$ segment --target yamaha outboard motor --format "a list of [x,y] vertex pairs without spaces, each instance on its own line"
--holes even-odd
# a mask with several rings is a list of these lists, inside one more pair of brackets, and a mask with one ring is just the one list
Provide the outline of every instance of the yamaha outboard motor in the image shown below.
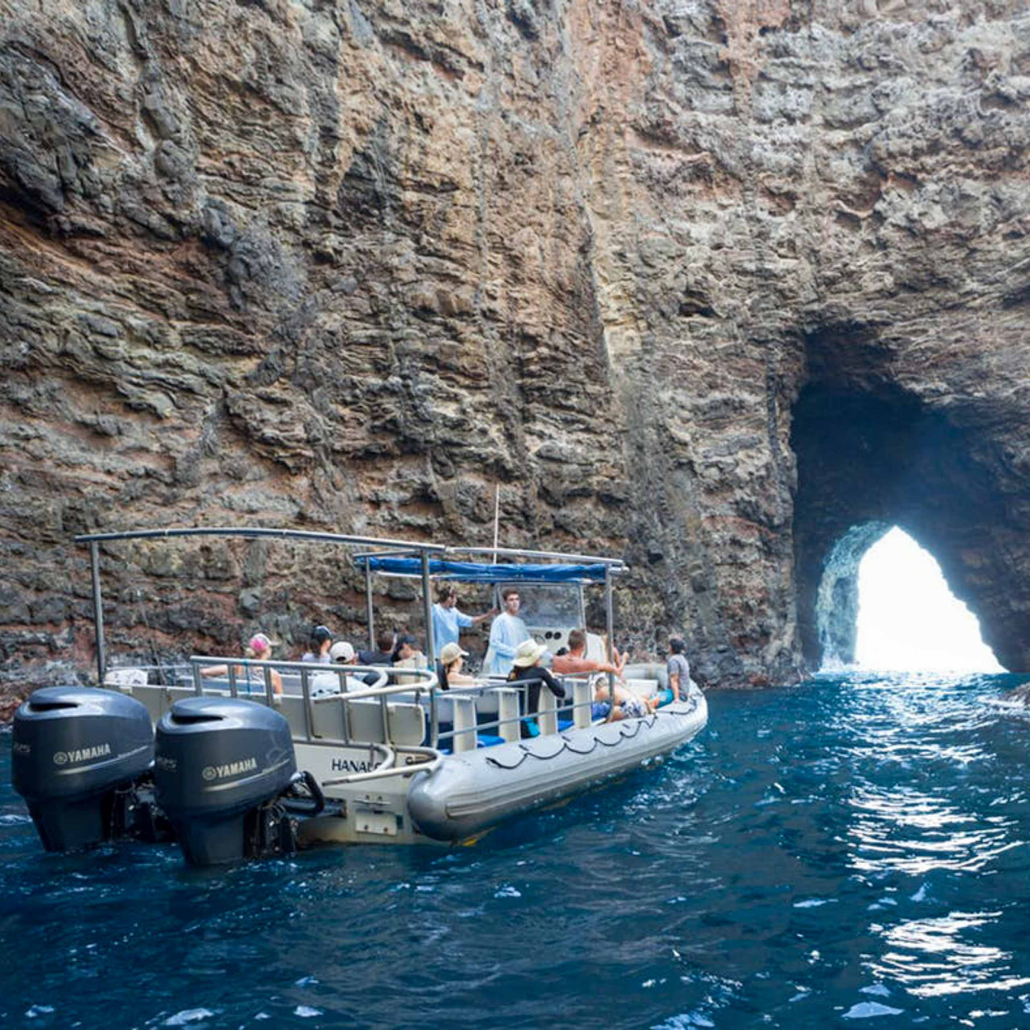
[[188,864],[206,866],[295,849],[294,824],[279,799],[297,779],[295,755],[288,722],[280,713],[268,707],[240,699],[217,697],[193,697],[177,701],[158,723],[154,774],[158,803],[171,822]]
[[98,688],[52,687],[37,690],[15,713],[13,729],[12,779],[14,789],[24,798],[46,851],[61,851],[106,841],[125,834],[132,826],[134,811],[140,806],[134,787],[147,775],[154,756],[154,739],[148,711],[138,700],[117,692]]

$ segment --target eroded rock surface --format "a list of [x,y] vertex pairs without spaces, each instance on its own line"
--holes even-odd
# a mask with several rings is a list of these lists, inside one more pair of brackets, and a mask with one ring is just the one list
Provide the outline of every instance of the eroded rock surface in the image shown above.
[[[820,657],[813,612],[823,560],[852,526],[896,522],[932,549],[1006,666],[1030,668],[1030,342],[1026,328],[1030,292],[1030,21],[1021,2],[876,0],[657,0],[653,3],[244,0],[0,0],[0,662],[7,682],[40,681],[89,668],[92,645],[87,553],[69,543],[74,532],[201,523],[288,525],[488,544],[498,484],[504,542],[622,553],[633,566],[617,597],[624,638],[652,648],[655,635],[682,627],[700,679],[723,685],[792,681]],[[244,627],[271,625],[294,639],[315,618],[357,632],[363,600],[352,569],[311,550],[210,544],[111,548],[105,559],[112,647],[167,653],[237,645]],[[412,606],[403,588],[390,587],[385,618],[405,621]]]

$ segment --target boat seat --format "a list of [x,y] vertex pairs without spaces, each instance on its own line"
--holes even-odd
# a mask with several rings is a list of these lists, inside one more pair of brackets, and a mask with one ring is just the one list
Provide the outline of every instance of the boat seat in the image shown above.
[[[481,733],[477,735],[477,749],[491,747],[506,743],[505,738],[491,734]],[[438,749],[443,754],[453,754],[452,748],[448,746],[443,746]]]
[[148,675],[147,670],[141,667],[126,667],[128,668],[111,669],[106,672],[103,683],[105,687],[127,688],[122,691],[132,694],[131,688],[135,686],[145,686],[148,682]]
[[[419,650],[411,658],[399,660],[393,664],[393,669],[411,669],[424,670],[428,668],[428,662],[425,655]],[[392,681],[398,685],[417,685],[420,677],[409,675],[404,675],[394,671]]]
[[651,662],[653,663],[635,663],[629,664],[625,667],[623,675],[626,680],[656,680],[660,689],[666,689],[668,685],[668,673],[664,663]]
[[[387,721],[389,740],[383,742],[381,706],[378,700],[359,700],[347,703],[350,740],[365,743],[391,743],[397,745],[420,746],[424,743],[426,722],[422,706],[414,703],[390,702],[387,707],[388,715]],[[318,726],[320,733],[323,728],[332,731],[322,734],[337,739],[343,739],[343,702],[315,704],[316,719],[326,719],[324,724],[320,722]],[[323,716],[319,709],[325,710],[327,714]]]
[[646,698],[651,697],[658,693],[660,689],[660,684],[657,679],[643,678],[626,679],[626,688],[638,698]]

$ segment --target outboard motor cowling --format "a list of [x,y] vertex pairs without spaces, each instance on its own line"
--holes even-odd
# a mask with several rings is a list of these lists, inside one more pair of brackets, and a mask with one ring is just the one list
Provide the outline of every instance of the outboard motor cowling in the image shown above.
[[137,700],[117,692],[98,688],[50,687],[37,690],[16,711],[13,724],[12,779],[14,790],[24,798],[46,851],[62,851],[106,841],[120,835],[128,826],[129,788],[148,772],[154,756],[154,737],[147,708]]
[[296,762],[289,724],[280,713],[263,705],[239,699],[216,697],[194,697],[177,701],[157,725],[154,771],[157,801],[171,823],[188,864],[204,866],[290,849],[290,818],[274,803],[295,779]]

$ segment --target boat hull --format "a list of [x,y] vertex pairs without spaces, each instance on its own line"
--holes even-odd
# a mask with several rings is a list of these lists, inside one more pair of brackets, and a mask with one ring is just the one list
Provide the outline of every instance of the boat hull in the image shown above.
[[693,738],[707,723],[707,703],[699,690],[685,700],[671,704],[649,717],[599,725],[450,756],[431,774],[416,774],[408,795],[407,808],[413,822],[422,834],[439,842],[457,842],[474,836],[508,818],[580,792],[601,781],[626,772],[644,762],[671,751]]

